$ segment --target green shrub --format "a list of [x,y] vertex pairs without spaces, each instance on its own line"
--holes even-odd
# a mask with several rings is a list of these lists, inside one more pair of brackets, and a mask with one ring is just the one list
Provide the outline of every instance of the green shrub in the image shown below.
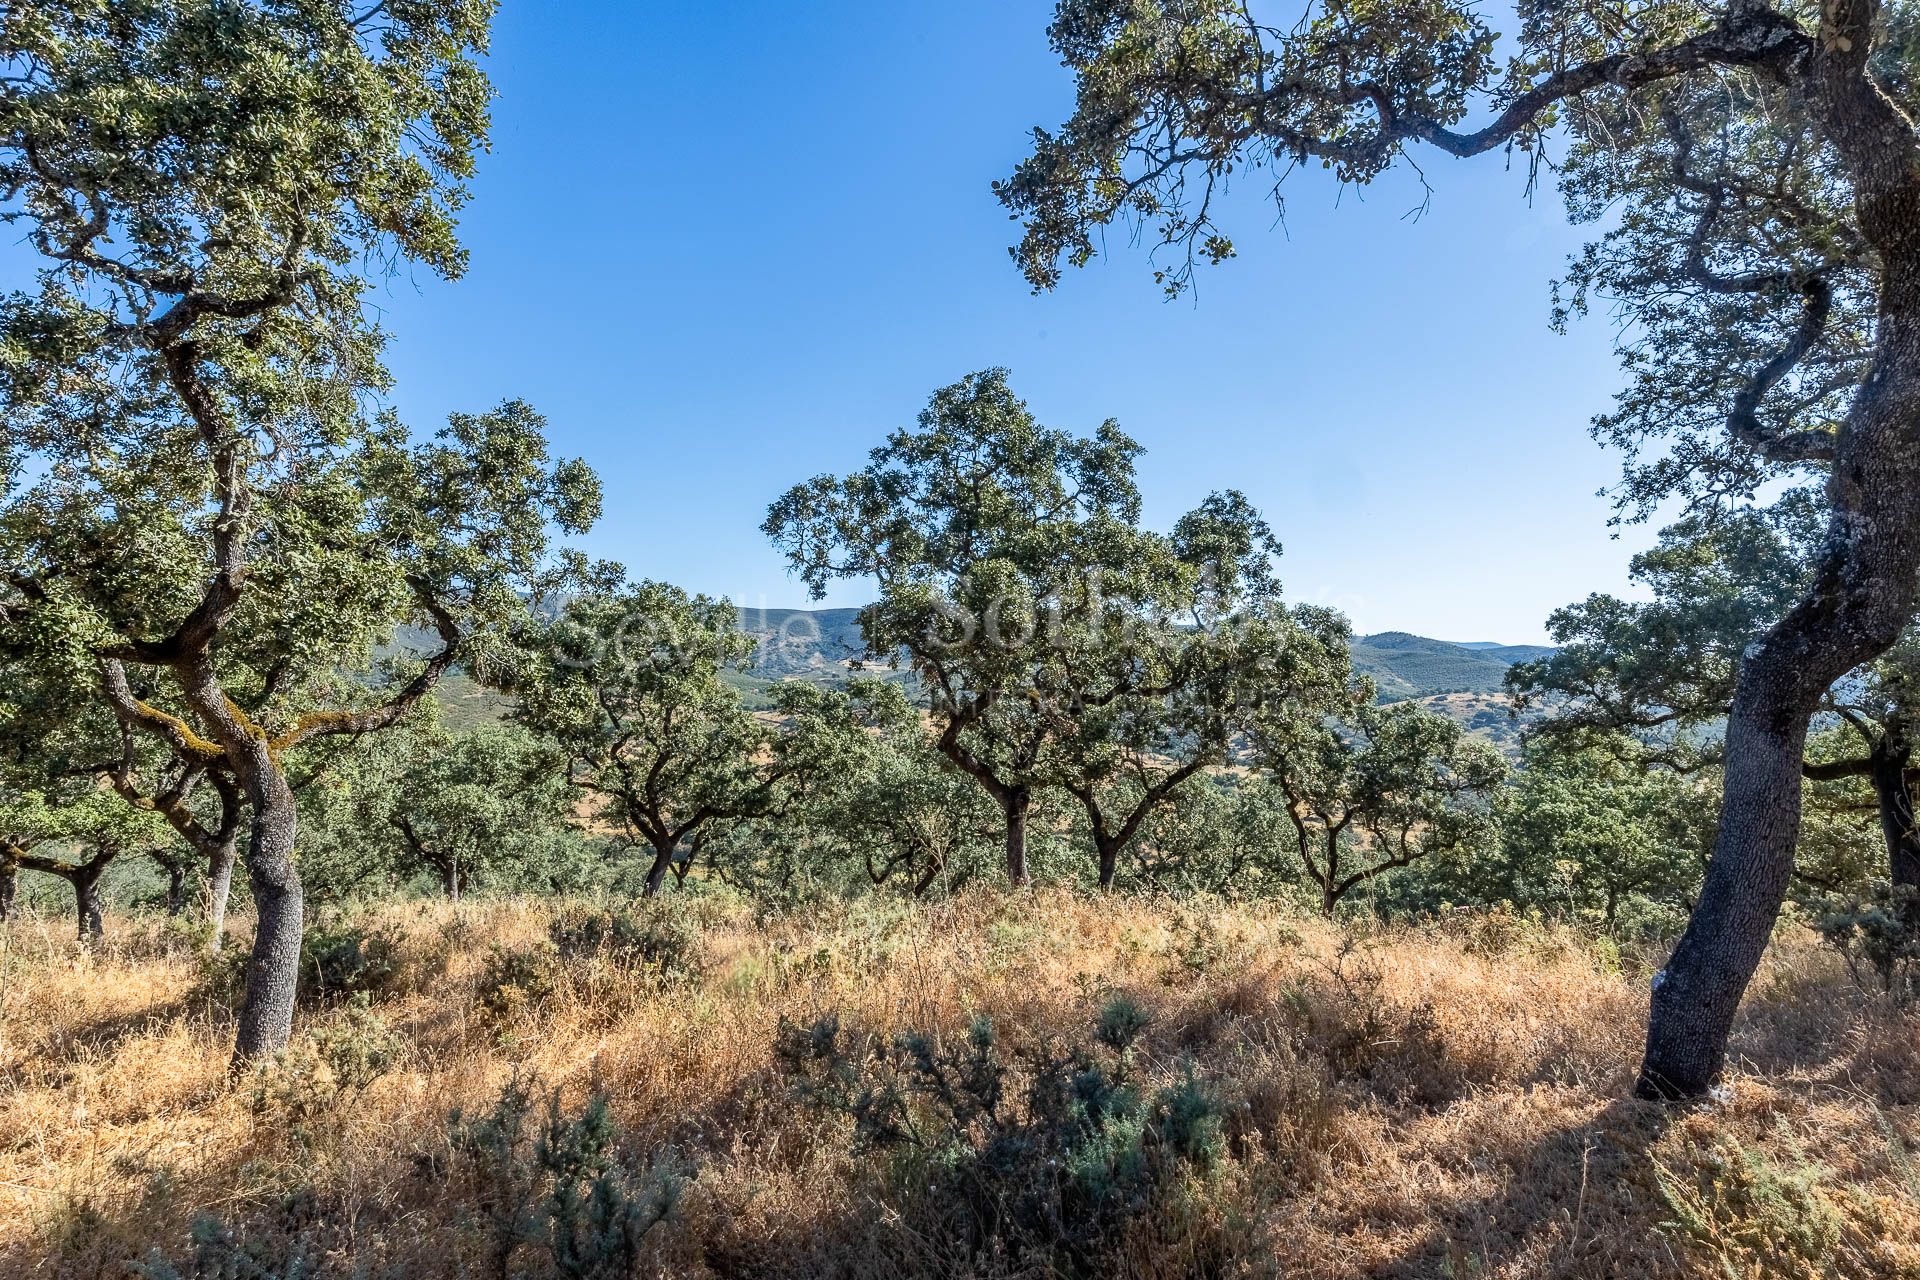
[[1831,900],[1812,922],[1812,927],[1843,956],[1856,982],[1864,985],[1867,972],[1873,973],[1882,990],[1910,996],[1920,992],[1920,895],[1910,886],[1876,882],[1864,894]]
[[558,976],[558,955],[551,943],[544,943],[531,948],[510,948],[495,944],[491,946],[477,984],[476,1005],[483,1021],[495,1027],[505,1027],[531,1011],[536,1013],[553,994]]
[[641,970],[664,979],[690,979],[698,976],[703,967],[701,932],[677,903],[649,900],[629,909],[593,908],[572,905],[562,910],[549,925],[548,937],[563,963],[601,958],[627,969]]
[[854,1151],[890,1156],[890,1189],[910,1238],[976,1257],[1006,1257],[1044,1272],[1109,1274],[1130,1219],[1151,1209],[1180,1177],[1210,1168],[1222,1148],[1220,1110],[1209,1088],[1191,1074],[1147,1097],[1131,1078],[1132,1050],[1147,1017],[1127,1000],[1114,1000],[1098,1016],[1092,1045],[1007,1052],[987,1019],[977,1020],[961,1043],[950,1045],[925,1035],[907,1035],[885,1043],[847,1033],[833,1017],[806,1027],[783,1025],[777,1051],[802,1103],[849,1118]]
[[547,1097],[544,1119],[535,1125],[534,1091],[516,1079],[508,1084],[487,1113],[470,1118],[457,1111],[449,1118],[449,1139],[473,1212],[467,1219],[484,1255],[484,1274],[506,1277],[525,1274],[515,1263],[532,1261],[538,1274],[565,1280],[624,1280],[638,1272],[644,1238],[671,1215],[687,1178],[671,1154],[639,1162],[621,1160],[617,1135],[605,1097],[594,1095],[577,1116],[564,1113],[556,1090]]
[[374,995],[392,988],[403,969],[397,936],[383,927],[370,928],[356,921],[310,927],[302,941],[299,999],[310,1005],[359,994]]

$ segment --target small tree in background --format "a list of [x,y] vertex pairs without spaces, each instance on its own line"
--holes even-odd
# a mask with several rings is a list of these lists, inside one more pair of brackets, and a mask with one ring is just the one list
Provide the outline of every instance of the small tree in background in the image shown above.
[[[819,732],[786,731],[746,710],[738,689],[723,677],[740,669],[755,648],[731,604],[650,580],[628,586],[616,566],[601,567],[598,588],[569,602],[552,623],[529,629],[513,688],[521,701],[516,717],[563,753],[570,782],[598,799],[600,819],[627,843],[652,852],[643,892],[656,895],[670,872],[682,880],[691,866],[695,843],[726,821],[776,814],[829,756]],[[801,705],[821,695],[806,685],[775,686],[784,719],[806,731],[820,727],[819,708]]]
[[1347,893],[1384,873],[1432,858],[1478,854],[1491,846],[1495,830],[1490,805],[1507,772],[1505,762],[1492,746],[1467,738],[1455,721],[1411,703],[1380,706],[1370,701],[1371,688],[1363,682],[1355,687],[1356,703],[1340,718],[1290,714],[1266,718],[1256,729],[1252,758],[1284,796],[1296,852],[1323,912],[1331,916]]

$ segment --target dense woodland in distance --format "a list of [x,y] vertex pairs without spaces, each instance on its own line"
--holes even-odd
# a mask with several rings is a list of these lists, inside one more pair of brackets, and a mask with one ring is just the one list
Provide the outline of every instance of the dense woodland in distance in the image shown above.
[[1213,197],[1235,171],[1277,184],[1311,164],[1354,186],[1430,155],[1529,165],[1594,232],[1555,290],[1557,324],[1602,306],[1616,319],[1624,388],[1593,428],[1621,456],[1620,515],[1663,522],[1632,570],[1641,598],[1571,598],[1539,647],[1355,635],[1339,612],[1287,598],[1279,528],[1228,481],[1165,528],[1147,524],[1125,403],[1103,422],[1039,422],[1007,369],[965,370],[873,430],[865,465],[768,493],[763,535],[816,600],[847,582],[872,591],[859,611],[756,611],[579,551],[607,499],[591,460],[556,457],[539,409],[516,398],[427,424],[400,421],[368,292],[398,270],[456,280],[467,265],[456,222],[489,130],[488,0],[0,0],[0,214],[36,264],[0,301],[0,1064],[0,1181],[29,1206],[0,1235],[0,1264],[26,1274],[281,1278],[342,1275],[1916,1275],[1920,836],[1914,818],[1920,547],[1920,12],[1912,1],[1519,7],[1504,38],[1459,0],[1316,5],[1297,24],[1236,0],[1060,0],[1047,34],[1077,92],[1069,119],[1035,131],[992,190],[1019,227],[1009,287],[1072,288],[1071,269],[1137,237],[1171,296],[1237,253]]

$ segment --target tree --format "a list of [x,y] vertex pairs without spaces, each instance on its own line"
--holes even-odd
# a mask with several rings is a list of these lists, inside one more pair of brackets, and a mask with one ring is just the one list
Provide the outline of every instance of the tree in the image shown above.
[[1295,715],[1323,714],[1341,702],[1350,633],[1344,619],[1328,610],[1284,607],[1270,566],[1280,549],[1266,523],[1240,493],[1212,494],[1199,509],[1180,518],[1168,539],[1141,534],[1128,603],[1075,598],[1053,608],[1053,639],[1041,680],[1041,706],[1052,718],[1051,778],[1081,805],[1095,849],[1099,887],[1112,887],[1124,852],[1146,822],[1204,769],[1227,765],[1236,738],[1259,707],[1271,714],[1283,703]]
[[[835,578],[872,577],[881,597],[860,614],[869,657],[889,663],[903,655],[930,704],[934,749],[980,786],[1002,811],[1007,876],[1016,885],[1028,880],[1028,830],[1035,797],[1054,787],[1068,789],[1087,812],[1104,883],[1110,883],[1121,852],[1142,823],[1187,777],[1223,761],[1238,713],[1257,687],[1270,687],[1326,620],[1309,611],[1297,617],[1281,606],[1269,562],[1278,549],[1266,524],[1238,493],[1216,494],[1166,536],[1141,529],[1133,462],[1141,449],[1110,420],[1090,438],[1045,428],[1010,390],[1005,370],[986,370],[936,392],[914,428],[894,432],[861,472],[798,484],[771,506],[764,528],[817,598]],[[1124,774],[1140,785],[1121,808],[1112,781]]]
[[1520,903],[1547,905],[1611,928],[1620,923],[1623,907],[1634,907],[1642,917],[1685,910],[1693,901],[1703,874],[1716,804],[1709,783],[1651,765],[1645,748],[1630,740],[1593,742],[1542,738],[1527,745],[1523,765],[1499,807],[1499,852],[1482,871],[1483,893]]
[[154,844],[150,851],[168,872],[176,906],[182,906],[190,852],[206,871],[205,907],[210,950],[221,951],[237,844],[245,818],[244,798],[230,775],[190,756],[186,758],[117,718],[96,687],[88,687],[62,651],[22,627],[0,629],[0,677],[8,691],[0,701],[0,748],[15,776],[44,785],[67,786],[91,778],[136,812],[159,815],[178,839]]
[[[236,1062],[275,1051],[289,1037],[303,912],[294,848],[298,814],[283,760],[320,737],[354,737],[396,723],[454,662],[479,660],[480,637],[519,605],[543,559],[549,523],[576,530],[590,520],[598,495],[584,467],[548,462],[538,417],[518,402],[482,416],[455,415],[437,443],[412,448],[392,417],[368,415],[388,381],[379,361],[382,336],[363,308],[364,264],[415,263],[449,278],[464,266],[452,222],[485,132],[488,85],[477,66],[491,7],[454,0],[349,7],[238,0],[113,1],[56,7],[12,5],[0,13],[0,183],[13,197],[5,212],[45,263],[32,289],[10,295],[0,311],[0,400],[8,411],[7,500],[0,519],[7,627],[30,631],[75,680],[93,686],[127,727],[164,743],[183,764],[230,777],[250,811],[246,859],[258,920],[236,1040]],[[384,699],[347,707],[309,702],[311,688],[408,621],[430,626],[441,647],[383,690]]]
[[[617,566],[601,566],[597,589],[571,600],[552,623],[530,628],[513,688],[521,701],[516,716],[565,755],[569,780],[600,801],[600,818],[627,843],[652,850],[644,894],[657,895],[669,872],[684,880],[700,842],[726,820],[772,815],[787,802],[795,786],[821,764],[812,734],[781,733],[745,709],[738,690],[723,679],[751,656],[755,641],[740,629],[734,605],[649,580],[627,586]],[[782,684],[775,691],[795,700],[811,697],[813,690]]]
[[[1659,545],[1633,559],[1632,575],[1652,591],[1652,600],[1639,604],[1600,594],[1556,612],[1548,622],[1556,652],[1512,669],[1507,679],[1520,707],[1540,706],[1549,710],[1531,736],[1570,740],[1585,750],[1596,733],[1641,762],[1692,774],[1721,764],[1721,727],[1730,711],[1740,657],[1798,599],[1810,574],[1805,495],[1793,495],[1767,510],[1739,508],[1708,520],[1688,519],[1662,531]],[[1817,785],[1865,781],[1878,809],[1887,874],[1894,883],[1920,885],[1920,836],[1913,823],[1914,726],[1920,647],[1911,633],[1873,662],[1848,672],[1824,692],[1817,709],[1822,720],[1849,732],[1818,734],[1806,745],[1802,776]],[[1824,785],[1809,795],[1813,815],[1831,816],[1836,788]],[[1809,843],[1804,817],[1801,846]]]
[[1670,494],[1705,507],[1784,475],[1822,475],[1822,529],[1806,589],[1743,657],[1728,718],[1723,815],[1705,886],[1684,935],[1655,984],[1639,1093],[1664,1097],[1701,1095],[1720,1071],[1735,1010],[1763,952],[1789,881],[1800,812],[1802,750],[1810,719],[1833,682],[1892,646],[1920,601],[1920,151],[1910,2],[1778,7],[1765,3],[1520,7],[1513,58],[1496,60],[1496,36],[1478,10],[1460,0],[1400,0],[1373,6],[1319,5],[1291,28],[1265,25],[1239,0],[1060,0],[1050,37],[1078,81],[1076,111],[1060,131],[1035,130],[1033,152],[996,191],[1026,227],[1015,256],[1037,289],[1094,256],[1097,235],[1117,218],[1149,223],[1180,257],[1160,273],[1172,289],[1186,284],[1197,256],[1219,261],[1235,250],[1213,220],[1213,197],[1231,173],[1268,167],[1278,179],[1314,160],[1346,182],[1369,182],[1420,146],[1457,157],[1518,150],[1537,172],[1550,138],[1567,139],[1563,184],[1576,217],[1609,216],[1611,228],[1572,266],[1563,317],[1603,294],[1618,308],[1630,386],[1596,430],[1629,451],[1624,500],[1639,514]]
[[526,729],[516,725],[484,723],[460,732],[443,727],[436,704],[430,703],[399,731],[385,735],[375,749],[358,751],[314,781],[311,825],[323,848],[310,841],[302,856],[310,864],[318,859],[335,889],[348,892],[378,881],[404,886],[425,874],[448,901],[457,901],[474,888],[530,884],[550,869],[557,849],[579,839],[565,824],[573,794],[565,780],[564,764]]
[[91,786],[69,784],[64,793],[17,789],[0,797],[0,921],[11,915],[17,872],[24,869],[54,876],[69,883],[74,896],[78,940],[87,945],[97,941],[105,934],[99,888],[103,875],[118,858],[142,846],[166,839],[164,827],[151,815],[134,812]]
[[1506,765],[1495,748],[1468,738],[1453,720],[1409,702],[1382,706],[1371,701],[1371,688],[1361,681],[1353,707],[1341,717],[1289,714],[1267,718],[1256,730],[1253,757],[1283,795],[1300,865],[1318,894],[1322,911],[1331,917],[1346,894],[1382,874],[1432,857],[1476,853],[1490,843],[1493,827],[1489,804],[1506,775]]
[[925,729],[921,713],[899,683],[863,676],[849,680],[846,693],[851,735],[845,739],[838,764],[804,802],[794,806],[777,822],[756,824],[749,841],[737,841],[726,872],[731,881],[745,880],[739,854],[755,848],[763,865],[774,854],[802,857],[810,877],[825,874],[836,887],[879,889],[896,884],[917,898],[936,890],[948,891],[991,870],[1003,851],[1003,815],[984,790],[936,749]]

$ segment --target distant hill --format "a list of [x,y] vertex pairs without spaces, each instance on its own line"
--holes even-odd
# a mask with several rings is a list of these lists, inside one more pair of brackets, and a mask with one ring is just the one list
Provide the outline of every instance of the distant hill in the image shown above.
[[[1506,720],[1503,679],[1510,666],[1552,653],[1550,646],[1447,642],[1399,631],[1355,637],[1351,649],[1356,669],[1374,680],[1382,701],[1428,699],[1446,703],[1438,707],[1475,729],[1498,737],[1494,722]],[[750,670],[727,675],[755,707],[767,705],[762,690],[776,681],[795,678],[837,685],[860,668],[885,679],[908,680],[908,673],[879,664],[863,664],[864,647],[856,609],[805,609],[741,608],[741,627],[759,641]],[[503,715],[507,701],[476,686],[456,673],[441,692],[455,727]],[[431,647],[426,634],[401,636],[401,646],[423,653]]]
[[1397,700],[1451,693],[1498,694],[1507,671],[1513,664],[1551,654],[1550,647],[1525,645],[1458,644],[1400,632],[1386,632],[1356,637],[1351,646],[1356,669],[1373,678],[1383,700]]
[[[1391,701],[1447,694],[1499,695],[1505,674],[1511,665],[1553,652],[1546,646],[1450,643],[1398,631],[1355,637],[1352,648],[1356,669],[1373,678],[1383,699]],[[741,626],[760,639],[751,684],[794,677],[832,682],[845,678],[865,652],[855,609],[741,609]]]

